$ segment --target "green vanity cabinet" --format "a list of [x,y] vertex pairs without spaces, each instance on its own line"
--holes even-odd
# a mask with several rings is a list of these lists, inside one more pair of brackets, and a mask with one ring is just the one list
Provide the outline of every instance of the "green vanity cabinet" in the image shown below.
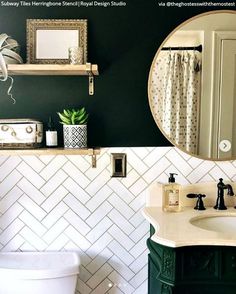
[[[220,246],[190,246],[173,248],[161,245],[156,243],[149,238],[147,244],[150,251],[148,258],[149,277],[148,282],[148,294],[236,294],[236,247]],[[151,226],[151,234],[153,233],[153,229]]]

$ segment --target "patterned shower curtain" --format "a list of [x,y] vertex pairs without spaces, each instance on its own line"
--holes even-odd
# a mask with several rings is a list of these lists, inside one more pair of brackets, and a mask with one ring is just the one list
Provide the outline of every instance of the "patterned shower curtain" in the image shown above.
[[162,52],[156,66],[156,78],[157,108],[157,116],[160,124],[170,140],[185,150],[191,153],[197,154],[198,144],[198,118],[200,87],[200,57],[199,53],[192,51],[180,51],[178,52]]

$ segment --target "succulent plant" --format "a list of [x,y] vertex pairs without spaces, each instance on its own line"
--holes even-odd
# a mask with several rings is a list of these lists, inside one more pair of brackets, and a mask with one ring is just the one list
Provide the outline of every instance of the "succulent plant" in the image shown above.
[[77,110],[73,109],[69,110],[70,109],[64,109],[62,113],[57,112],[61,120],[60,123],[66,125],[78,125],[87,124],[88,119],[88,115],[89,116],[84,107],[82,108]]

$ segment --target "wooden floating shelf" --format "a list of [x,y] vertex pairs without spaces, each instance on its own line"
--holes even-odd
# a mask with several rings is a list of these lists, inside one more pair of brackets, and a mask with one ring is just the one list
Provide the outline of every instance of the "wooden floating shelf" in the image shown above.
[[22,156],[29,155],[33,156],[48,155],[87,155],[91,156],[92,161],[91,162],[92,168],[96,168],[96,156],[100,154],[100,149],[96,149],[90,148],[86,149],[82,149],[52,148],[37,148],[35,149],[0,149],[0,156]]
[[100,149],[95,149],[91,148],[85,149],[81,149],[53,148],[37,148],[33,149],[0,149],[0,156],[4,156],[2,155],[8,156],[13,155],[17,156],[32,155],[86,155],[95,156],[100,154]]
[[[75,76],[87,76],[88,74],[88,68],[86,64],[81,65],[59,64],[7,64],[9,76],[10,75],[54,75]],[[91,72],[94,76],[99,75],[98,69],[98,65],[95,64],[91,64]]]

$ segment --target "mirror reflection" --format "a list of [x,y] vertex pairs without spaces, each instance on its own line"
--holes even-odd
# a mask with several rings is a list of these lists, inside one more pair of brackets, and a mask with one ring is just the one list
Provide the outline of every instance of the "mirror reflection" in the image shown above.
[[156,123],[167,138],[176,146],[186,152],[201,158],[219,160],[232,159],[236,157],[236,127],[235,109],[236,105],[235,81],[236,73],[236,11],[214,11],[193,18],[186,22],[171,34],[158,50],[152,64],[149,77],[149,104]]

